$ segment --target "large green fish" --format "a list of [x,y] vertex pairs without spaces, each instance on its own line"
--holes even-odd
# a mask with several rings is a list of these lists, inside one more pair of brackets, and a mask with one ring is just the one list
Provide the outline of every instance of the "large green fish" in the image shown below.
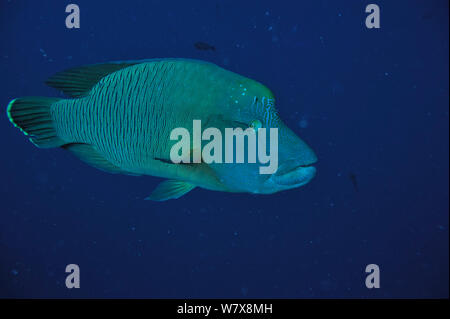
[[[90,165],[108,172],[135,175],[151,175],[169,179],[160,184],[147,199],[160,201],[179,197],[196,187],[219,191],[269,194],[307,184],[314,177],[316,170],[312,165],[317,160],[313,151],[281,121],[275,108],[273,94],[267,87],[255,81],[226,70],[207,62],[183,59],[153,59],[140,61],[113,62],[73,68],[56,74],[45,83],[62,91],[71,98],[24,97],[12,100],[8,105],[7,114],[12,123],[22,131],[37,146],[43,148],[61,147],[71,152]],[[258,163],[174,163],[170,157],[170,151],[175,142],[170,139],[171,130],[180,126],[192,132],[193,120],[201,120],[204,127],[217,127],[222,133],[225,128],[239,127],[278,128],[278,170],[272,174],[260,174]]]

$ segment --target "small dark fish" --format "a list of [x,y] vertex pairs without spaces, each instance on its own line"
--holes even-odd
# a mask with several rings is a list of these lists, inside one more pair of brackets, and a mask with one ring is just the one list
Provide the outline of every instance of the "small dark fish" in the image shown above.
[[214,51],[217,49],[215,47],[207,43],[203,42],[196,42],[194,45],[196,49],[205,51],[209,50]]
[[426,13],[422,15],[422,20],[428,20],[432,19],[434,15],[433,14],[432,12],[426,12]]
[[354,173],[350,173],[349,176],[350,179],[356,192],[358,192],[358,187],[356,175]]
[[216,18],[220,18],[221,16],[221,9],[219,3],[216,3]]

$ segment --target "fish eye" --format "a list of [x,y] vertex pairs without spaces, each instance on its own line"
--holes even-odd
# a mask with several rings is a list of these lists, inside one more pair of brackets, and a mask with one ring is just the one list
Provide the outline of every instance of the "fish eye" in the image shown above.
[[254,128],[256,131],[262,127],[262,125],[261,121],[257,120],[253,120],[250,124],[250,127]]

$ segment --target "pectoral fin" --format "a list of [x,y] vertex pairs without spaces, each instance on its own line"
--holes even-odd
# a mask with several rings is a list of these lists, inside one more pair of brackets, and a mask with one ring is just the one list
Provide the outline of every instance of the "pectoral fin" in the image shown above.
[[167,180],[160,183],[152,193],[151,195],[146,198],[146,200],[161,201],[172,199],[176,199],[182,196],[190,191],[196,187],[195,185],[183,181],[171,180]]
[[[154,159],[162,162],[168,164],[172,164],[176,165],[181,164],[181,165],[186,164],[196,164],[203,163],[201,148],[197,149],[192,149],[191,147],[185,155],[184,153],[180,163],[175,163],[169,158],[160,158],[158,157],[154,158]],[[194,163],[193,160],[193,156],[194,152],[199,152],[200,156],[200,162],[198,163]]]

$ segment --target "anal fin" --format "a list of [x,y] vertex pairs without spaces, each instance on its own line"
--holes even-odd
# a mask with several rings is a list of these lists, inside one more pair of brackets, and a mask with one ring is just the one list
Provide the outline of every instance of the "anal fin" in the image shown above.
[[176,199],[182,196],[190,191],[196,187],[196,186],[187,182],[174,180],[167,180],[160,183],[152,193],[151,195],[146,198],[146,200],[161,201],[172,199]]

